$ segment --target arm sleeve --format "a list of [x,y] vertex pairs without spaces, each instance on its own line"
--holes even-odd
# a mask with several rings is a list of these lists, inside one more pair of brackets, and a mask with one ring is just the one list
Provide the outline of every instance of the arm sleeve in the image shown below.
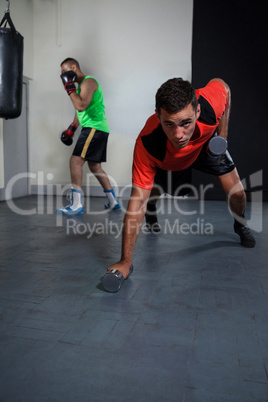
[[[226,108],[228,100],[227,95],[225,88],[221,82],[217,81],[210,81],[205,87],[198,90],[197,91],[197,97],[201,96],[206,99],[207,102],[209,103],[213,110],[215,114],[216,123],[218,124]],[[202,109],[202,104],[201,107]]]
[[155,174],[156,174],[156,166],[152,159],[141,143],[137,140],[135,145],[133,161],[132,172],[132,182],[134,185],[147,190],[151,190],[153,186]]

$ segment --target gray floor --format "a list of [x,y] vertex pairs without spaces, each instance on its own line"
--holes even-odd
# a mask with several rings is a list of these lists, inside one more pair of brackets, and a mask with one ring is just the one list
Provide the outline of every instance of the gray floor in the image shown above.
[[31,401],[130,401],[134,402],[163,401],[245,402],[268,401],[268,272],[267,268],[268,206],[264,204],[263,231],[255,234],[257,244],[254,250],[243,248],[232,228],[232,219],[224,202],[208,201],[202,206],[198,201],[181,200],[178,205],[167,199],[162,201],[163,213],[158,217],[163,230],[159,235],[141,233],[135,249],[133,274],[117,294],[109,294],[100,289],[100,279],[109,264],[117,261],[120,255],[121,238],[117,232],[122,226],[123,213],[118,211],[101,214],[104,199],[98,198],[87,200],[87,214],[76,218],[62,219],[54,213],[61,199],[29,197],[16,200],[14,204],[0,203],[1,245],[0,298],[0,402]]

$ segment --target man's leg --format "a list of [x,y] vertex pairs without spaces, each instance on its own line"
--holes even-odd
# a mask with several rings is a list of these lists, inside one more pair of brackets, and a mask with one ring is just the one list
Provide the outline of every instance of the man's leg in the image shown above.
[[96,162],[88,161],[88,166],[90,170],[95,176],[103,188],[104,191],[108,199],[108,204],[105,204],[105,208],[118,209],[122,208],[116,197],[111,185],[108,177],[106,173],[102,168],[101,163]]
[[72,187],[77,190],[81,191],[82,189],[82,183],[83,171],[82,169],[85,162],[85,159],[84,159],[79,156],[72,155],[70,159],[70,167],[71,177]]
[[149,200],[147,204],[147,208],[145,216],[146,220],[146,226],[149,231],[154,232],[158,232],[161,230],[157,220],[156,208],[156,204],[160,196],[164,193],[171,194],[169,195],[183,196],[190,193],[191,189],[191,168],[186,169],[181,171],[166,171],[159,168],[156,173],[155,178],[154,185],[150,194]]
[[102,168],[101,163],[94,162],[88,161],[88,166],[90,170],[95,176],[105,191],[106,190],[111,190],[112,188],[108,177],[104,170]]
[[148,231],[156,233],[160,231],[161,230],[159,225],[158,222],[156,211],[156,204],[162,193],[163,193],[158,186],[154,186],[151,191],[149,199],[147,205],[146,214],[145,212],[146,227]]
[[82,168],[84,164],[85,160],[81,157],[72,155],[70,159],[70,168],[72,187],[72,199],[71,204],[64,208],[59,209],[56,211],[67,215],[72,215],[79,214],[83,213],[82,196]]
[[255,247],[255,240],[248,227],[245,217],[246,199],[246,195],[238,174],[237,169],[234,170],[224,175],[215,177],[220,184],[227,195],[228,205],[233,215],[234,219],[234,228],[235,232],[239,235],[241,240],[241,244],[246,247]]

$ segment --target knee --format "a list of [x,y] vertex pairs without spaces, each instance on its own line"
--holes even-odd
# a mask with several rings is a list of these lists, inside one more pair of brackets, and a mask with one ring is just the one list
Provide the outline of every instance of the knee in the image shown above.
[[98,163],[96,163],[88,162],[88,166],[90,170],[93,174],[98,174],[102,172],[101,165]]
[[239,189],[241,190],[238,190],[232,193],[229,197],[231,202],[240,203],[244,203],[246,199],[245,191],[243,189]]
[[84,160],[82,158],[72,155],[69,162],[71,168],[72,167],[83,166],[84,162]]

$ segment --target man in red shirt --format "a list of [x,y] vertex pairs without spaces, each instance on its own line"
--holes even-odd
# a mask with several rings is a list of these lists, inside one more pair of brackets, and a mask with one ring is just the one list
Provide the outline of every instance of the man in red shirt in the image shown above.
[[233,161],[228,151],[217,157],[211,156],[207,151],[208,141],[214,136],[217,128],[217,135],[227,139],[229,118],[231,102],[231,94],[229,86],[221,79],[213,79],[203,88],[194,90],[190,83],[180,78],[175,78],[167,81],[158,90],[156,96],[156,113],[149,118],[137,139],[134,153],[132,179],[133,185],[130,199],[124,221],[123,239],[121,260],[107,269],[113,272],[119,271],[125,278],[129,275],[135,243],[145,215],[148,230],[159,231],[155,205],[161,193],[168,193],[172,195],[184,195],[190,192],[186,185],[191,183],[191,170],[194,168],[213,175],[221,185],[227,196],[230,209],[235,219],[234,224],[234,230],[240,236],[241,244],[246,247],[255,247],[255,240],[248,227],[244,216],[246,201],[246,195]]

